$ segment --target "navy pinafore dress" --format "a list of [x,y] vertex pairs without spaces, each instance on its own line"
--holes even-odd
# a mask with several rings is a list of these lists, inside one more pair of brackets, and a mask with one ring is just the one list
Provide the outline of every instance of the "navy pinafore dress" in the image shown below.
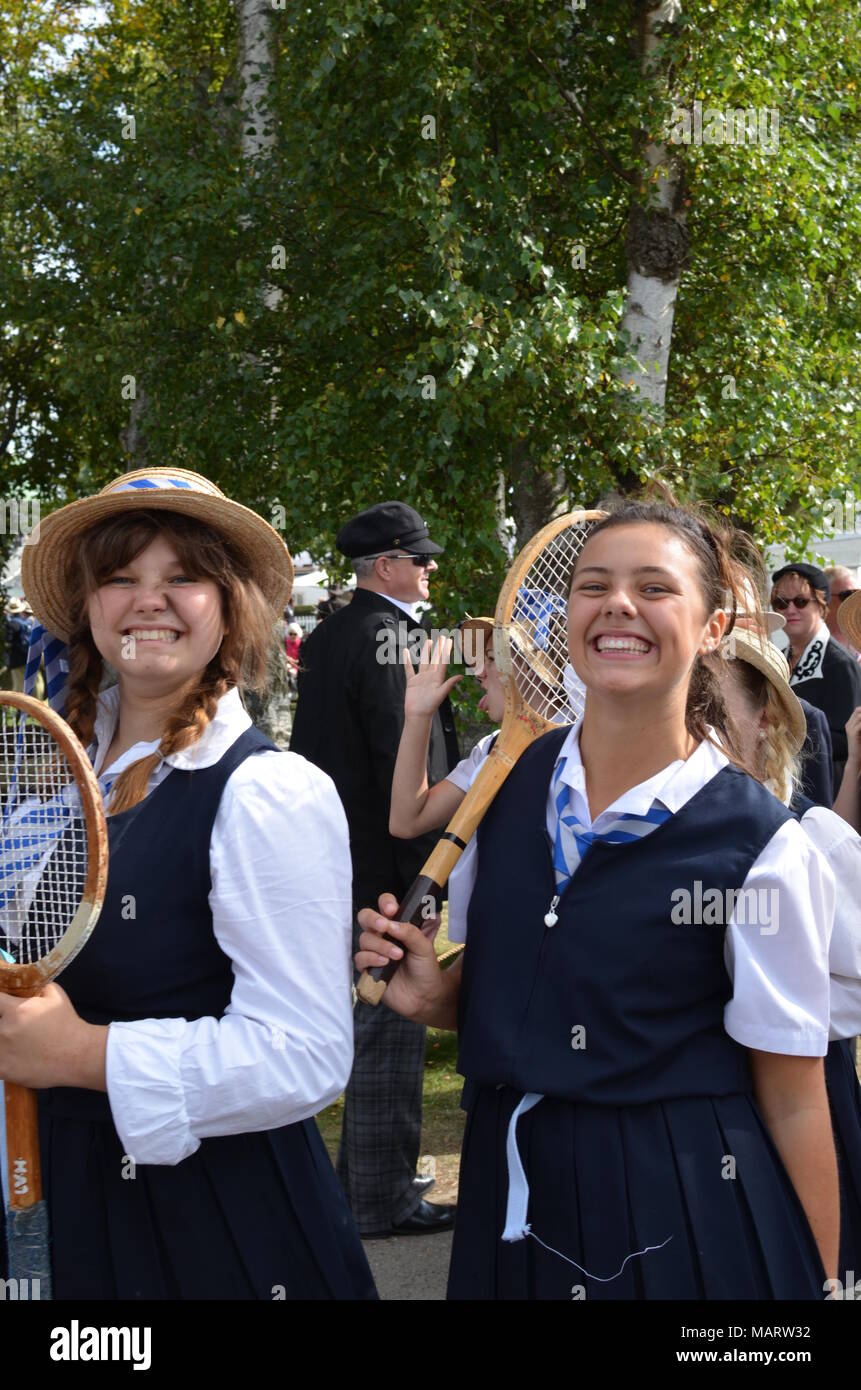
[[[176,1165],[138,1165],[132,1174],[112,1119],[106,1093],[59,1087],[39,1093],[42,1170],[51,1226],[54,1297],[58,1299],[375,1299],[374,1285],[350,1211],[313,1119],[274,1130],[204,1139],[195,1153]],[[208,898],[211,885],[209,853],[212,828],[227,779],[245,758],[275,745],[251,727],[210,767],[189,772],[176,769],[139,805],[108,819],[110,856],[106,902],[93,936],[60,979],[81,1017],[98,1024],[139,1019],[222,1017],[229,1001],[233,979],[231,963],[214,936]]]
[[[825,1275],[809,1225],[756,1104],[746,1051],[724,1032],[723,1012],[732,988],[723,960],[724,927],[671,922],[674,890],[740,889],[755,859],[790,813],[751,778],[727,766],[660,828],[633,844],[592,844],[557,905],[558,923],[550,929],[542,922],[556,888],[545,826],[546,797],[553,767],[567,730],[551,731],[522,755],[479,828],[479,875],[471,900],[461,989],[458,1068],[467,1079],[464,1103],[468,1111],[449,1287],[453,1299],[822,1299]],[[509,1183],[505,1147],[509,1118],[527,1091],[546,1097],[518,1120],[517,1142],[530,1190],[528,1221],[536,1238],[502,1242]],[[539,1240],[585,1268],[587,1275],[541,1245]],[[626,1262],[629,1254],[664,1245]]]
[[[855,1271],[856,1279],[861,1279],[861,1088],[856,1071],[851,1038],[830,1041],[825,1063],[825,1076],[834,1133],[840,1183],[840,1248],[838,1270],[840,1279],[845,1281],[848,1271]],[[798,793],[790,806],[800,819],[817,803]],[[838,892],[845,890],[845,885],[837,884]]]

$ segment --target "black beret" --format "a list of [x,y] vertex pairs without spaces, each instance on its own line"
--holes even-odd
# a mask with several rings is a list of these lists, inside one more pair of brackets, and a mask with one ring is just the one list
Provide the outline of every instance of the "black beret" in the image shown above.
[[822,570],[816,566],[806,563],[790,563],[773,573],[772,578],[774,585],[783,577],[789,574],[795,574],[808,580],[812,588],[823,592],[826,601],[830,601],[830,582]]
[[336,547],[349,558],[359,558],[397,549],[430,555],[442,553],[442,548],[430,540],[427,526],[417,511],[405,504],[397,501],[386,501],[364,510],[349,520],[341,529],[336,538]]

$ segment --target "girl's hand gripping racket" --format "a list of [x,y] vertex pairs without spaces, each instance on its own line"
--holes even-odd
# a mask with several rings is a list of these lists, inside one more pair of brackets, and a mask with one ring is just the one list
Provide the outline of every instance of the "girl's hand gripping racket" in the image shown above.
[[[397,919],[420,927],[430,914],[427,906],[432,900],[438,913],[443,887],[498,790],[525,748],[550,729],[573,722],[582,710],[582,697],[574,681],[564,679],[567,663],[567,602],[575,561],[593,525],[607,515],[600,511],[576,511],[555,519],[534,536],[516,557],[501,590],[495,613],[494,652],[497,673],[505,689],[506,704],[499,737],[469,791],[396,912]],[[358,997],[365,1003],[378,1004],[400,961],[362,973],[357,986]]]
[[[105,894],[108,852],[107,831],[100,789],[84,749],[66,722],[41,701],[22,695],[0,691],[0,991],[20,997],[34,996],[60,973],[86,942],[97,920]],[[13,1083],[5,1082],[6,1139],[9,1186],[7,1225],[9,1278],[39,1282],[40,1298],[51,1297],[48,1220],[42,1192],[35,1093]]]

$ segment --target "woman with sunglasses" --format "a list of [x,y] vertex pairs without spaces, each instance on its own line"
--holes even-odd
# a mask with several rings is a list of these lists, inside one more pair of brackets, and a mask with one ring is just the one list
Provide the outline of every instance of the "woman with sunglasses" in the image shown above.
[[773,573],[772,607],[784,617],[789,645],[787,656],[791,672],[790,684],[796,695],[821,709],[827,718],[832,738],[833,753],[834,787],[839,789],[848,755],[846,724],[855,708],[861,704],[861,667],[840,644],[832,639],[825,620],[830,597],[830,584],[822,570],[806,563],[792,563]]

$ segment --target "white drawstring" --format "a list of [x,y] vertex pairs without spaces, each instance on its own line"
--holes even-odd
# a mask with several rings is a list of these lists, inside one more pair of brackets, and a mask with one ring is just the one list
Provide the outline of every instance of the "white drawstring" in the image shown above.
[[592,1274],[578,1263],[546,1244],[531,1229],[531,1225],[526,1221],[529,1198],[529,1186],[517,1145],[516,1128],[518,1119],[545,1098],[541,1093],[525,1093],[513,1112],[509,1122],[506,1143],[506,1152],[508,1172],[508,1193],[505,1228],[501,1237],[503,1241],[514,1242],[530,1236],[544,1248],[570,1264],[588,1277],[599,1282],[611,1282],[620,1276],[629,1260],[652,1251],[660,1250],[671,1240],[672,1235],[660,1245],[646,1247],[643,1251],[633,1252],[626,1256],[616,1274],[604,1277]]

